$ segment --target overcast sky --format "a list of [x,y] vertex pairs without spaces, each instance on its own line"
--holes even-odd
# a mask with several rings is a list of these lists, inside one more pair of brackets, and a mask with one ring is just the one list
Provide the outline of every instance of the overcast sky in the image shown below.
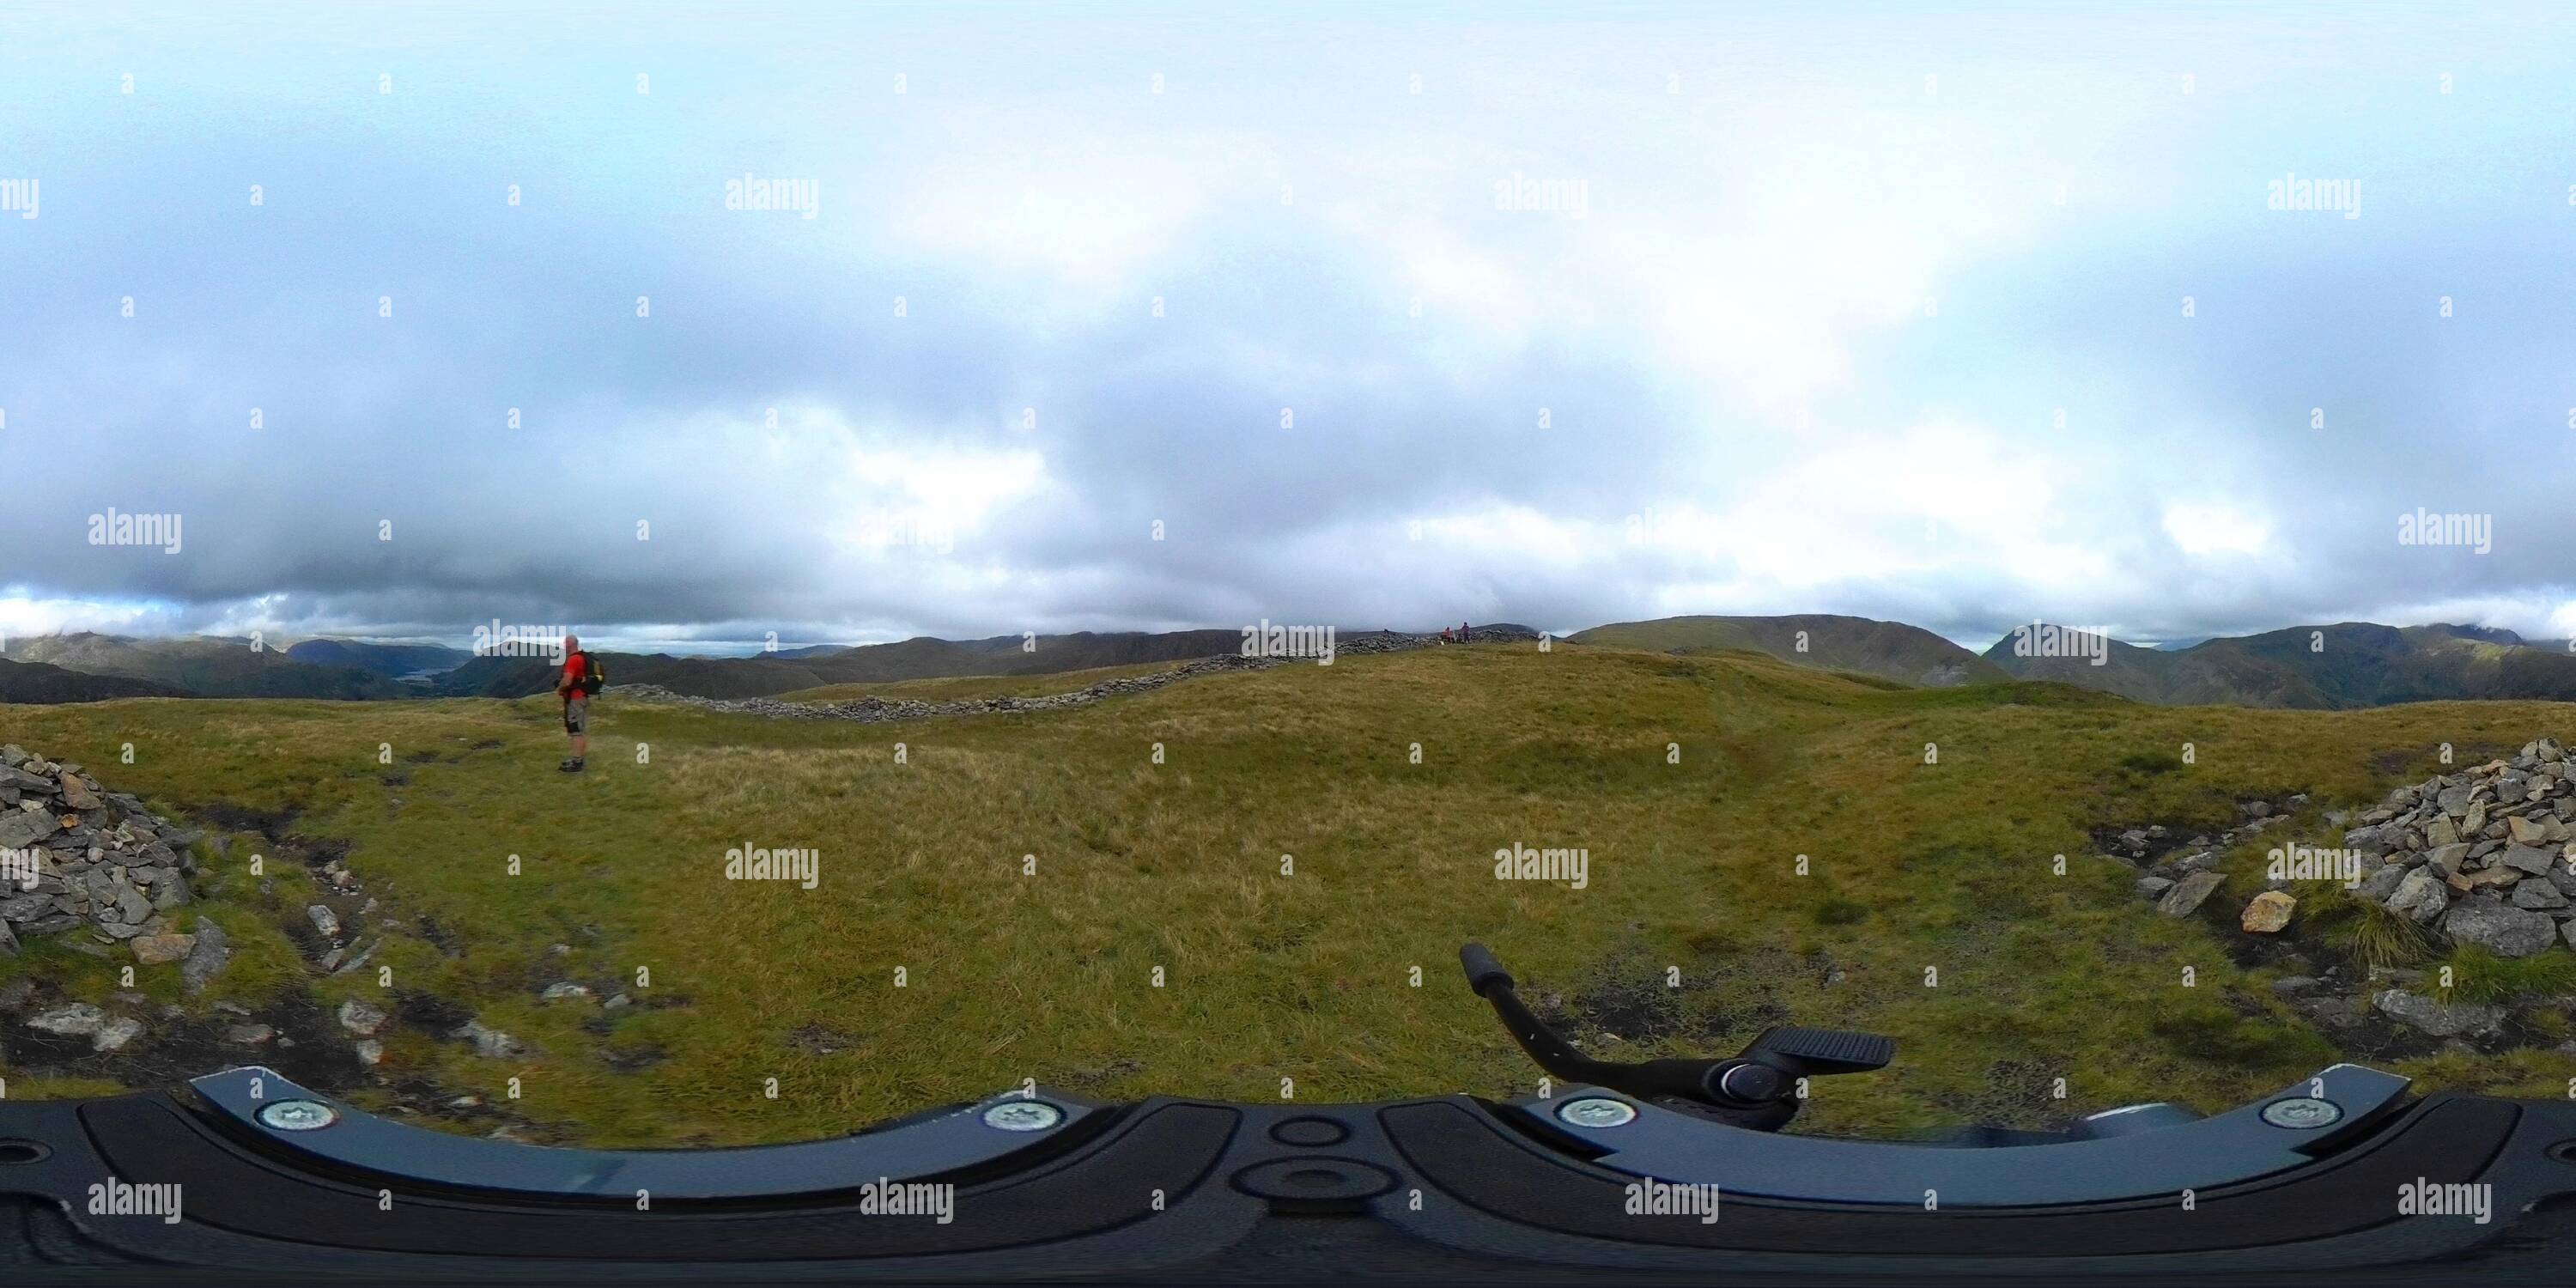
[[[477,623],[560,624],[626,646],[1322,622],[1365,628],[1508,619],[1559,630],[1677,613],[1841,612],[1904,620],[1977,644],[2036,616],[2152,641],[2344,619],[2477,622],[2559,637],[2576,625],[2576,18],[2566,6],[2371,11],[1899,5],[1832,10],[1217,5],[556,11],[544,16],[379,4],[0,11],[0,182],[0,242],[0,629],[467,637]],[[180,517],[179,545],[92,544],[109,512]],[[2403,539],[2416,511],[2466,517],[2433,545]]]

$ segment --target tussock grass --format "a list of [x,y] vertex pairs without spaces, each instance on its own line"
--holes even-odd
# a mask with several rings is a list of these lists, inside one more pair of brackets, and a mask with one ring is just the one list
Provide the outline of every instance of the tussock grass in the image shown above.
[[[399,987],[455,999],[537,1049],[505,1062],[408,1030],[388,1043],[387,1073],[495,1097],[518,1075],[517,1109],[567,1138],[620,1145],[798,1140],[1036,1080],[1111,1099],[1166,1092],[1250,1099],[1362,1099],[1455,1091],[1526,1095],[1539,1077],[1456,974],[1457,943],[1484,939],[1530,987],[1635,1057],[1729,1052],[1771,1023],[1868,1028],[1900,1040],[1894,1069],[1825,1085],[1802,1124],[1823,1131],[1907,1132],[1981,1114],[2024,1123],[2146,1099],[2228,1105],[2282,1086],[2332,1058],[2317,1035],[2235,965],[2208,925],[2162,919],[2130,891],[2135,871],[2091,855],[2087,829],[2114,820],[2216,828],[2243,797],[2287,788],[2350,804],[2431,772],[2437,744],[2513,746],[2541,733],[2576,740],[2565,705],[2452,703],[2333,713],[2142,707],[2050,684],[1895,690],[1744,654],[1683,657],[1568,645],[1443,648],[1208,678],[1067,711],[880,724],[772,721],[604,701],[595,714],[591,773],[567,779],[551,702],[151,701],[0,710],[6,739],[78,761],[173,813],[208,803],[297,814],[296,832],[349,843],[348,864],[406,928],[378,953]],[[251,954],[228,989],[282,988],[298,968],[274,925],[301,910],[293,873],[263,900],[234,846],[215,907]],[[746,844],[820,852],[819,887],[724,881],[724,851]],[[1493,851],[1517,843],[1588,851],[1587,886],[1494,879]],[[535,995],[560,978],[639,998],[616,1016]],[[379,993],[357,977],[317,982],[326,1002]],[[2572,1062],[2534,1057],[2492,1075],[2530,1081]],[[1670,967],[1682,985],[1653,1007],[1633,996]],[[2494,1086],[2478,1065],[2438,1065],[2436,1080]],[[426,915],[457,938],[452,956],[412,930]],[[76,977],[105,963],[28,958]]]
[[2320,936],[2354,962],[2366,968],[2416,965],[2424,960],[2434,946],[2431,935],[2410,917],[2330,884],[2311,884],[2300,891],[2300,914],[2309,919],[2309,932]]
[[[2576,996],[2576,955],[2552,951],[2520,959],[2503,958],[2480,946],[2465,944],[2456,946],[2449,956],[2427,971],[2437,997],[2444,1001],[2486,1005],[2521,996]],[[2439,983],[2446,969],[2450,982],[2446,988]]]

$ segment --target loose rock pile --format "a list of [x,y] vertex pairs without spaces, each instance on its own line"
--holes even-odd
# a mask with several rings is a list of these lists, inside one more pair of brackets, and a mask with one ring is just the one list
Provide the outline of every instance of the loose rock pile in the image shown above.
[[221,932],[204,917],[195,918],[195,933],[179,933],[172,918],[193,899],[187,877],[197,869],[191,848],[200,837],[152,814],[132,795],[104,791],[79,765],[50,762],[14,745],[0,746],[0,858],[8,878],[0,881],[0,954],[16,954],[19,935],[55,935],[87,928],[97,944],[125,943],[139,963],[149,965],[178,962],[189,991],[200,991],[230,956]]
[[[2136,893],[2155,902],[2160,913],[2178,918],[2192,914],[2224,883],[2225,875],[2215,870],[2229,848],[2283,822],[2309,799],[2303,794],[2294,794],[2278,802],[2251,800],[2238,805],[2243,822],[2215,835],[2203,833],[2182,839],[2160,825],[2125,830],[2106,840],[2106,853],[2132,866],[2156,860],[2135,884]],[[2286,895],[2248,905],[2244,919],[2246,930],[2267,934],[2286,925],[2296,903]]]
[[2576,946],[2576,765],[2554,738],[2530,742],[2515,756],[2398,789],[2343,835],[2344,845],[2379,865],[2365,874],[2357,893],[2461,943],[2477,944],[2505,957],[2530,957],[2562,938]]
[[[951,716],[1052,710],[1087,705],[1112,696],[1149,692],[1185,679],[1216,673],[1261,670],[1283,665],[1316,665],[1316,659],[1256,657],[1222,654],[1193,660],[1166,671],[1104,680],[1072,692],[1034,697],[999,697],[943,702],[869,696],[845,702],[798,703],[769,698],[726,700],[682,694],[654,684],[612,685],[607,692],[614,697],[637,701],[686,705],[718,712],[784,719],[830,719],[869,723]],[[1370,632],[1335,639],[1335,656],[1399,652],[1441,644],[1439,636]],[[1475,627],[1475,642],[1535,642],[1537,632],[1518,626]]]

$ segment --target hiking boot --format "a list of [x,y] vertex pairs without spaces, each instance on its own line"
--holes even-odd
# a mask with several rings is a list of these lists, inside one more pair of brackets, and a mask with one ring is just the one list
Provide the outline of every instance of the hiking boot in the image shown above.
[[559,764],[558,769],[563,772],[572,773],[582,772],[584,768],[584,761],[579,759],[567,759]]

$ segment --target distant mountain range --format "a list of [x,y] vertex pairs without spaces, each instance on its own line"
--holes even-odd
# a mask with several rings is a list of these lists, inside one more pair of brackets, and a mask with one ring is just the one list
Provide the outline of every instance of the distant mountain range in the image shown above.
[[45,664],[68,671],[154,682],[178,691],[179,696],[289,698],[376,699],[410,696],[414,692],[384,675],[353,666],[317,665],[297,660],[277,649],[254,649],[249,640],[199,636],[143,639],[88,633],[14,639],[0,656],[10,661]]
[[[1796,664],[1933,687],[2029,680],[2059,682],[2159,705],[2209,704],[2342,710],[2424,700],[2499,698],[2576,701],[2576,658],[2563,641],[2527,641],[2507,630],[2442,624],[2400,628],[2362,622],[2298,627],[2165,649],[2147,648],[2040,624],[2007,635],[1981,656],[1927,630],[1901,623],[1838,615],[1688,616],[1598,626],[1567,638],[1573,644],[1682,653],[1746,649]],[[450,647],[319,639],[255,653],[246,641],[203,637],[145,639],[79,634],[18,639],[0,657],[0,703],[69,702],[133,696],[384,698],[415,696],[517,698],[551,691],[558,663],[546,658],[477,657]],[[945,677],[1030,675],[1205,657],[1239,650],[1242,632],[1222,629],[1155,633],[1092,633],[954,641],[924,637],[883,645],[819,645],[739,658],[599,653],[612,684],[651,683],[683,693],[726,699],[769,696],[817,687]]]
[[[813,648],[741,658],[684,657],[598,652],[611,684],[650,683],[693,695],[729,699],[766,696],[828,685],[946,677],[1038,674],[1140,663],[1184,660],[1240,650],[1243,636],[1240,630],[1204,630],[1166,633],[1084,633],[1026,638],[1015,635],[968,641],[950,641],[927,637],[880,645]],[[557,663],[544,658],[485,658],[474,659],[431,682],[432,691],[443,696],[519,697],[552,690]]]
[[2098,666],[2087,656],[2030,655],[2027,642],[2047,640],[2047,629],[2008,635],[1986,651],[1985,659],[2018,679],[2058,681],[2160,705],[2224,704],[2305,709],[2348,709],[2427,700],[2491,698],[2576,700],[2576,658],[2560,642],[2528,643],[2511,631],[2440,624],[2404,628],[2349,622],[2206,640],[2186,648],[2161,651],[2105,640]]
[[1797,615],[1793,616],[1685,616],[1599,626],[1567,637],[1572,643],[1682,653],[1729,649],[1754,650],[1793,664],[1872,675],[1919,687],[1941,687],[2012,679],[2004,669],[1931,632],[1906,624],[1839,615]]
[[43,663],[0,660],[0,704],[50,704],[87,702],[130,697],[191,697],[185,690],[155,681],[116,675],[94,675]]

